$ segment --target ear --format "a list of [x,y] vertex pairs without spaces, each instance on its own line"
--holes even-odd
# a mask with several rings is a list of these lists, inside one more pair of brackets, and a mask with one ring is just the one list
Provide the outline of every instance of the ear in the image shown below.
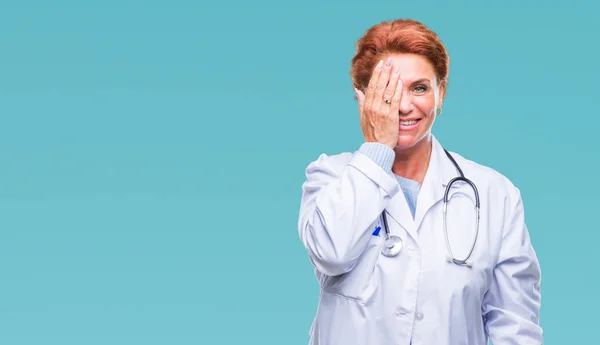
[[363,88],[356,83],[353,83],[353,90],[355,94],[355,100],[359,101],[360,103],[361,99],[359,98],[362,94],[363,101],[364,100],[365,94],[365,92]]
[[358,102],[359,110],[362,111],[364,105],[364,101],[365,97],[364,93],[358,89],[355,89],[355,98]]
[[447,81],[445,80],[443,80],[440,84],[438,91],[438,103],[437,107],[441,109],[443,105],[444,100],[446,95],[447,85]]

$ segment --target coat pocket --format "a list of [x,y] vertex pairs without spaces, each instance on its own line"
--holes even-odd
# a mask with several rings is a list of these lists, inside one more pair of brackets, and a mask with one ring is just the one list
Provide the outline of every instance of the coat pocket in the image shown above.
[[325,282],[323,288],[326,292],[334,294],[347,299],[361,303],[365,303],[373,293],[376,287],[373,281],[373,273],[377,265],[385,239],[381,236],[372,236],[366,248],[363,252],[352,270],[342,275],[328,278]]

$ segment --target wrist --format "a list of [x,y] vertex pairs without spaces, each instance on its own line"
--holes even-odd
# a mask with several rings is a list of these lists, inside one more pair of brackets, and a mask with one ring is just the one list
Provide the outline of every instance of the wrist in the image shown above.
[[396,146],[396,142],[392,143],[393,142],[386,142],[385,140],[381,140],[366,138],[364,142],[366,143],[373,144],[379,144],[384,145],[393,150]]
[[395,153],[393,149],[389,146],[380,142],[373,142],[365,141],[359,148],[358,152],[363,154],[367,156],[384,170],[387,172],[390,172],[395,158]]

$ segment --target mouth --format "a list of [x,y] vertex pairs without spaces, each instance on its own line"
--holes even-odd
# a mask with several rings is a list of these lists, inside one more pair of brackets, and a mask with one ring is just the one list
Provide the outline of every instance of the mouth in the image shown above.
[[409,119],[405,120],[400,120],[400,130],[409,131],[409,130],[413,130],[417,128],[419,123],[422,120],[420,119]]

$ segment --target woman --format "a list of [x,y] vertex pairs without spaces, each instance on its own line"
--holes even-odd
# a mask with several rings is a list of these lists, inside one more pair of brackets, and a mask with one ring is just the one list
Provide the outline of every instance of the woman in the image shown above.
[[[364,142],[357,150],[330,156],[323,154],[306,169],[299,218],[299,234],[316,272],[321,291],[316,316],[310,331],[312,345],[376,345],[383,344],[488,345],[488,338],[495,344],[542,344],[542,330],[539,324],[540,292],[540,268],[524,220],[524,210],[519,190],[502,174],[456,154],[447,152],[430,132],[435,118],[440,115],[447,85],[449,59],[445,47],[434,32],[415,20],[396,20],[381,23],[369,29],[359,41],[351,72],[358,102]],[[444,227],[444,196],[448,183],[462,172],[473,183],[477,194],[468,182],[457,180],[448,187],[447,227]],[[388,240],[386,229],[400,240]],[[475,208],[477,195],[480,202],[480,209]]]

